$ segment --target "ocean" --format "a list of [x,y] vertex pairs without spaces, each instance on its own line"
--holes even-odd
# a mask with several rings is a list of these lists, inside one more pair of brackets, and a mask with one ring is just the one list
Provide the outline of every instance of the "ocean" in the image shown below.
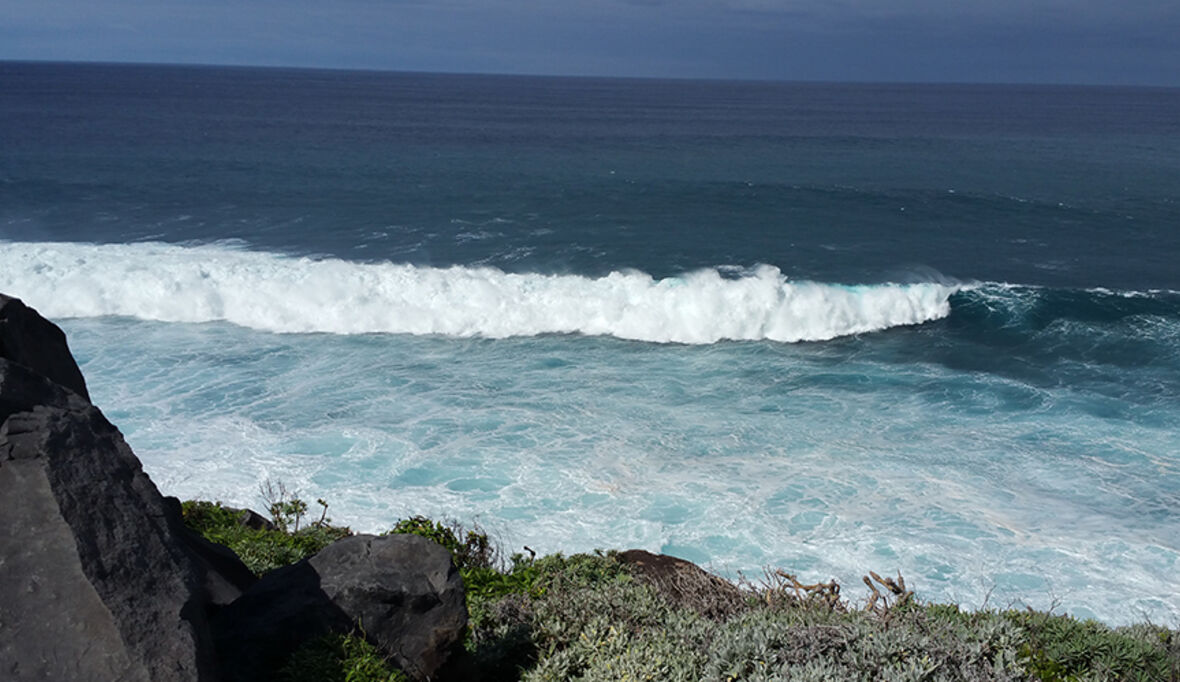
[[170,66],[0,62],[0,291],[23,299],[64,328],[97,405],[119,426],[163,493],[260,508],[259,485],[268,480],[329,503],[328,516],[373,533],[415,513],[481,525],[509,552],[640,548],[684,557],[728,576],[756,581],[771,567],[811,580],[839,579],[853,598],[864,573],[902,574],[921,598],[989,608],[1030,606],[1118,623],[1180,624],[1180,90],[1104,87],[791,83],[529,77]]

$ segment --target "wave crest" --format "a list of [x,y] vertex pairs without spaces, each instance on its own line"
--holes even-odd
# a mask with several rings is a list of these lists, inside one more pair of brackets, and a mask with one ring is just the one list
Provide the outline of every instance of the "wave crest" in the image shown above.
[[0,246],[0,290],[18,296],[50,317],[128,316],[170,322],[226,321],[258,330],[289,333],[397,333],[499,338],[554,333],[605,335],[640,341],[704,344],[725,340],[815,341],[925,322],[947,316],[956,285],[933,283],[862,285],[849,286],[788,280],[775,266],[762,265],[734,279],[712,268],[660,280],[637,271],[617,272],[598,278],[570,275],[514,274],[491,268],[455,267],[443,268],[287,256],[220,245],[188,246],[158,243],[108,244],[8,242]]

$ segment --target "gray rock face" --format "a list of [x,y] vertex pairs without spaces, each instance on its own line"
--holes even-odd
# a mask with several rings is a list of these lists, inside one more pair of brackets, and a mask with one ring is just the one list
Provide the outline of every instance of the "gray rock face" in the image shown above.
[[46,320],[34,310],[25,305],[21,300],[0,294],[0,356],[22,365],[60,385],[73,391],[89,401],[89,397],[83,376],[70,351],[64,333],[55,325]]
[[282,660],[304,642],[332,632],[349,632],[359,623],[368,639],[385,651],[406,672],[418,680],[430,679],[445,661],[452,648],[461,640],[467,620],[462,581],[446,550],[434,542],[412,535],[369,536],[359,535],[337,541],[312,558],[270,573],[218,615],[219,646],[229,679],[246,681],[266,678]]
[[165,502],[120,434],[88,400],[83,383],[59,329],[14,299],[0,296],[0,494],[8,518],[0,526],[0,679],[207,681],[219,679],[208,617],[211,586],[217,586],[220,601],[227,602],[240,594],[240,589],[193,552],[177,509]]
[[[65,400],[6,415],[0,430],[0,497],[21,520],[0,525],[0,664],[8,679],[139,680],[211,680],[217,678],[206,614],[203,570],[180,541],[176,520],[166,514],[163,500],[116,429],[76,393],[69,393],[5,360],[0,360],[0,401],[8,411],[30,394],[56,394]],[[39,387],[26,385],[33,380],[43,382]]]
[[9,517],[0,528],[0,568],[3,572],[0,589],[0,676],[10,680],[151,680],[142,662],[132,660],[112,616],[81,568],[73,536],[55,504],[50,484],[44,468],[37,462],[9,461],[0,464],[0,488],[4,493]]

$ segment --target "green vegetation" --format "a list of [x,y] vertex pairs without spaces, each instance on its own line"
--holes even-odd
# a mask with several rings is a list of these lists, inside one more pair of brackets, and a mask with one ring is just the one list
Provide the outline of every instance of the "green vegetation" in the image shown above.
[[1124,680],[1180,680],[1180,633],[1163,628],[1145,625],[1114,629],[1093,620],[1080,621],[1067,616],[1052,616],[1042,612],[1006,612],[1005,617],[1020,626],[1026,635],[1021,652],[1034,679],[1043,680],[1117,679]]
[[410,534],[422,536],[439,544],[449,551],[456,566],[461,571],[491,567],[494,559],[494,553],[487,535],[476,530],[465,530],[458,524],[446,524],[421,516],[417,516],[401,520],[386,534]]
[[[712,587],[705,581],[669,589],[640,575],[615,553],[500,557],[485,533],[418,516],[397,522],[390,532],[421,534],[449,550],[466,587],[470,629],[457,665],[468,672],[463,679],[546,681],[569,680],[699,680],[768,682],[778,680],[1140,680],[1180,682],[1180,632],[1146,624],[1114,629],[1097,622],[1033,611],[963,611],[953,605],[921,603],[900,579],[865,576],[870,592],[859,606],[843,598],[836,583],[805,585],[783,571],[770,573],[760,585]],[[239,512],[206,502],[186,502],[185,519],[196,530],[254,560],[252,568],[305,557],[348,530],[328,526],[325,518],[298,528],[306,507],[271,508],[272,516],[287,515],[287,530],[255,531],[242,527]],[[284,680],[342,680],[368,682],[404,679],[358,634],[320,639],[300,650],[284,669]]]
[[284,666],[280,669],[278,677],[281,682],[410,682],[405,674],[393,668],[381,653],[360,634],[328,635],[315,640],[295,652]]
[[[334,541],[352,534],[350,528],[333,526],[322,520],[295,530],[286,530],[289,524],[274,523],[273,528],[246,526],[247,512],[222,506],[219,502],[185,501],[182,505],[182,514],[186,525],[209,540],[226,546],[233,550],[250,570],[259,575],[313,555]],[[275,521],[283,520],[276,515]]]
[[671,596],[631,572],[614,553],[534,558],[516,554],[500,566],[485,534],[421,517],[399,521],[391,532],[415,533],[432,539],[450,550],[466,586],[471,630],[465,646],[474,666],[486,680],[751,680],[1180,680],[1180,633],[1151,625],[1112,629],[1100,623],[1029,611],[965,612],[953,605],[919,603],[899,575],[896,580],[872,573],[864,579],[870,591],[862,609],[842,600],[836,583],[804,585],[785,572],[774,572],[759,586],[746,585],[743,591],[710,590],[705,585]]

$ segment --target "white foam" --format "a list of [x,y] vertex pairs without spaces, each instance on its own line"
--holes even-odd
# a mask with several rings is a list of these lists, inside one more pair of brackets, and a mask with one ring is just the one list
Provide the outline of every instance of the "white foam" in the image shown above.
[[398,333],[500,338],[555,333],[577,333],[646,341],[697,344],[729,340],[814,341],[920,323],[947,316],[957,284],[931,283],[848,286],[789,280],[775,267],[762,265],[738,278],[727,278],[713,268],[659,280],[638,271],[614,272],[599,279],[573,275],[513,274],[490,268],[437,268],[388,263],[359,263],[327,258],[292,257],[219,245],[185,246],[157,243],[111,244],[0,242],[0,291],[20,297],[49,317],[127,316],[166,322],[226,321],[245,327],[271,332]]

